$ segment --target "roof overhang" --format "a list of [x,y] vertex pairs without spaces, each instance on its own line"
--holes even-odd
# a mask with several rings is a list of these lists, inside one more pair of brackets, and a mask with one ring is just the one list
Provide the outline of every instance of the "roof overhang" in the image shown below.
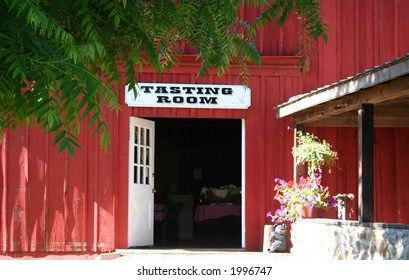
[[374,127],[409,127],[409,54],[406,56],[373,68],[349,78],[302,95],[296,96],[284,103],[277,106],[277,118],[291,116],[295,123],[307,126],[328,126],[345,127],[358,125],[358,116],[356,112],[361,104],[374,104]]

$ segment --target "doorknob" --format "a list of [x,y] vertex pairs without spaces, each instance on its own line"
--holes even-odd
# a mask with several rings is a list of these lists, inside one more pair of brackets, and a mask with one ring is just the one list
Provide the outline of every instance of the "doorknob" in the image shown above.
[[156,193],[157,190],[156,189],[152,189],[152,193]]

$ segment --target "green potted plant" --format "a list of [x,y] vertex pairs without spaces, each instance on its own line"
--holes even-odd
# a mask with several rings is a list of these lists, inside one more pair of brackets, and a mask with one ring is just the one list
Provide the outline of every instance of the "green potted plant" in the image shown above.
[[327,187],[321,185],[322,169],[324,165],[330,167],[335,163],[338,158],[337,152],[333,150],[329,143],[324,140],[320,141],[314,134],[297,132],[297,145],[293,147],[292,152],[297,164],[306,164],[308,169],[308,176],[300,178],[298,182],[286,181],[279,178],[275,179],[276,184],[274,189],[276,192],[274,199],[278,200],[282,206],[273,213],[268,211],[267,217],[271,218],[273,223],[292,222],[303,215],[298,212],[302,209],[309,210],[315,208],[328,209],[332,207],[336,207],[336,200],[330,194]]
[[[307,132],[304,135],[300,130],[297,134],[297,145],[293,146],[292,152],[297,164],[307,164],[308,171],[307,172],[309,176],[314,176],[315,173],[322,173],[322,167],[325,165],[329,167],[329,168],[337,161],[338,157],[337,152],[333,150],[330,144],[324,140],[320,141],[315,135]],[[329,171],[331,172],[330,168]]]

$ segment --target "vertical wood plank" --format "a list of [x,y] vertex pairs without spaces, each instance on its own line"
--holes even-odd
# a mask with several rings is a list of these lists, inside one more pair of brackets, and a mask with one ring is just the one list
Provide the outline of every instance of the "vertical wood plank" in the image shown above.
[[9,156],[6,163],[10,166],[7,173],[9,190],[7,198],[9,202],[7,206],[7,212],[9,216],[8,220],[9,240],[9,250],[13,252],[27,251],[28,247],[27,238],[27,181],[27,156],[28,132],[26,127],[20,127],[9,136],[12,144],[9,149]]
[[46,223],[45,217],[46,209],[45,200],[47,184],[46,179],[47,170],[46,155],[47,150],[46,141],[46,136],[38,127],[30,129],[29,134],[30,139],[28,149],[29,156],[28,159],[28,180],[29,184],[27,209],[28,223],[28,234],[29,238],[28,251],[34,252],[37,251],[44,251],[46,248],[45,229]]
[[8,230],[8,221],[7,223],[8,217],[7,213],[8,205],[8,184],[7,186],[8,178],[8,174],[7,170],[8,170],[7,158],[8,154],[7,152],[9,131],[7,129],[0,145],[0,173],[1,193],[0,197],[1,205],[0,209],[1,213],[0,218],[0,247],[3,252],[7,252],[9,250],[8,241],[9,237]]
[[397,188],[399,187],[396,183],[396,170],[397,160],[395,152],[396,149],[395,130],[394,128],[377,128],[375,131],[375,136],[374,169],[374,179],[375,177],[374,186],[375,190],[374,197],[375,201],[374,208],[374,216],[376,221],[381,221],[387,223],[395,223],[397,220],[396,210],[397,200]]
[[338,151],[341,151],[340,155],[343,160],[338,167],[340,174],[338,175],[342,178],[343,186],[343,190],[338,193],[352,193],[355,197],[353,201],[347,202],[347,219],[358,220],[358,188],[357,190],[358,182],[358,145],[351,145],[355,139],[358,139],[358,132],[357,128],[341,128],[338,138],[344,147],[345,148]]
[[65,251],[66,218],[65,207],[64,203],[65,203],[67,189],[66,180],[66,169],[67,153],[65,152],[57,153],[58,147],[49,142],[49,161],[48,159],[49,166],[47,176],[47,178],[49,185],[47,192],[48,201],[47,214],[48,222],[46,226],[47,235],[48,239],[47,242],[49,250],[55,252],[61,252]]
[[[97,241],[98,251],[104,251],[113,250],[114,238],[114,231],[113,202],[112,198],[114,194],[113,173],[113,155],[114,151],[111,147],[107,152],[100,149],[97,157],[98,165],[97,171],[98,181],[97,187],[98,191],[98,196],[96,200],[97,204],[98,218],[98,237]],[[113,127],[113,119],[114,113],[104,109],[104,114],[109,127]],[[112,133],[110,130],[110,136],[112,140]],[[100,138],[96,138],[97,141]],[[99,144],[99,140],[96,144]]]
[[118,140],[117,138],[118,146],[118,182],[117,191],[118,201],[115,218],[116,223],[115,226],[115,239],[117,248],[127,248],[128,242],[127,238],[128,234],[128,175],[129,152],[129,119],[132,114],[132,109],[125,104],[124,99],[125,94],[124,90],[125,80],[122,75],[122,82],[119,89],[119,101],[122,106],[122,110],[118,117]]
[[[397,218],[394,222],[396,223],[409,224],[409,179],[408,172],[409,144],[409,129],[405,128],[399,128],[395,130],[395,137],[396,147],[395,151],[396,161],[396,183],[394,187],[396,190],[396,204],[392,206],[396,212]],[[390,184],[386,185],[390,187]],[[387,187],[384,188],[387,190]]]
[[373,161],[374,149],[373,145],[374,137],[374,113],[372,104],[361,104],[361,105],[358,111],[358,154],[359,152],[358,161],[358,174],[359,178],[358,183],[358,201],[359,211],[358,218],[359,222],[374,222],[374,166]]
[[67,163],[67,188],[65,208],[66,216],[66,226],[67,230],[65,242],[68,251],[86,251],[86,226],[85,222],[86,216],[86,192],[87,188],[84,180],[87,176],[86,151],[88,148],[86,140],[87,131],[85,131],[79,135],[79,143],[83,149],[76,150],[74,158],[69,157]]
[[[246,120],[246,134],[245,138],[246,144],[246,149],[245,153],[246,161],[246,194],[245,201],[246,223],[246,231],[245,235],[246,241],[246,247],[251,248],[258,248],[258,240],[262,239],[263,230],[258,225],[263,224],[265,220],[264,208],[261,208],[260,198],[264,192],[264,183],[262,179],[265,175],[265,170],[262,165],[265,159],[264,140],[261,136],[263,135],[262,128],[260,125],[260,119],[265,113],[263,109],[264,106],[262,98],[255,98],[253,94],[252,99],[252,105],[248,110],[249,117]],[[251,82],[251,88],[260,88],[260,77],[255,77]],[[257,174],[254,176],[250,176],[250,174]],[[255,195],[250,195],[251,192]]]

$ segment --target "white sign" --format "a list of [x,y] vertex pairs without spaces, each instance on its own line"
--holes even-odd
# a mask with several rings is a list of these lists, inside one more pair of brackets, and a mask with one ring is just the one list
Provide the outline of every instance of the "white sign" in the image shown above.
[[216,85],[194,84],[176,84],[154,83],[138,83],[136,96],[132,89],[128,89],[128,86],[125,87],[125,101],[129,106],[140,107],[165,107],[188,108],[203,108],[226,109],[246,109],[250,106],[251,98],[251,89],[246,87],[237,85]]

